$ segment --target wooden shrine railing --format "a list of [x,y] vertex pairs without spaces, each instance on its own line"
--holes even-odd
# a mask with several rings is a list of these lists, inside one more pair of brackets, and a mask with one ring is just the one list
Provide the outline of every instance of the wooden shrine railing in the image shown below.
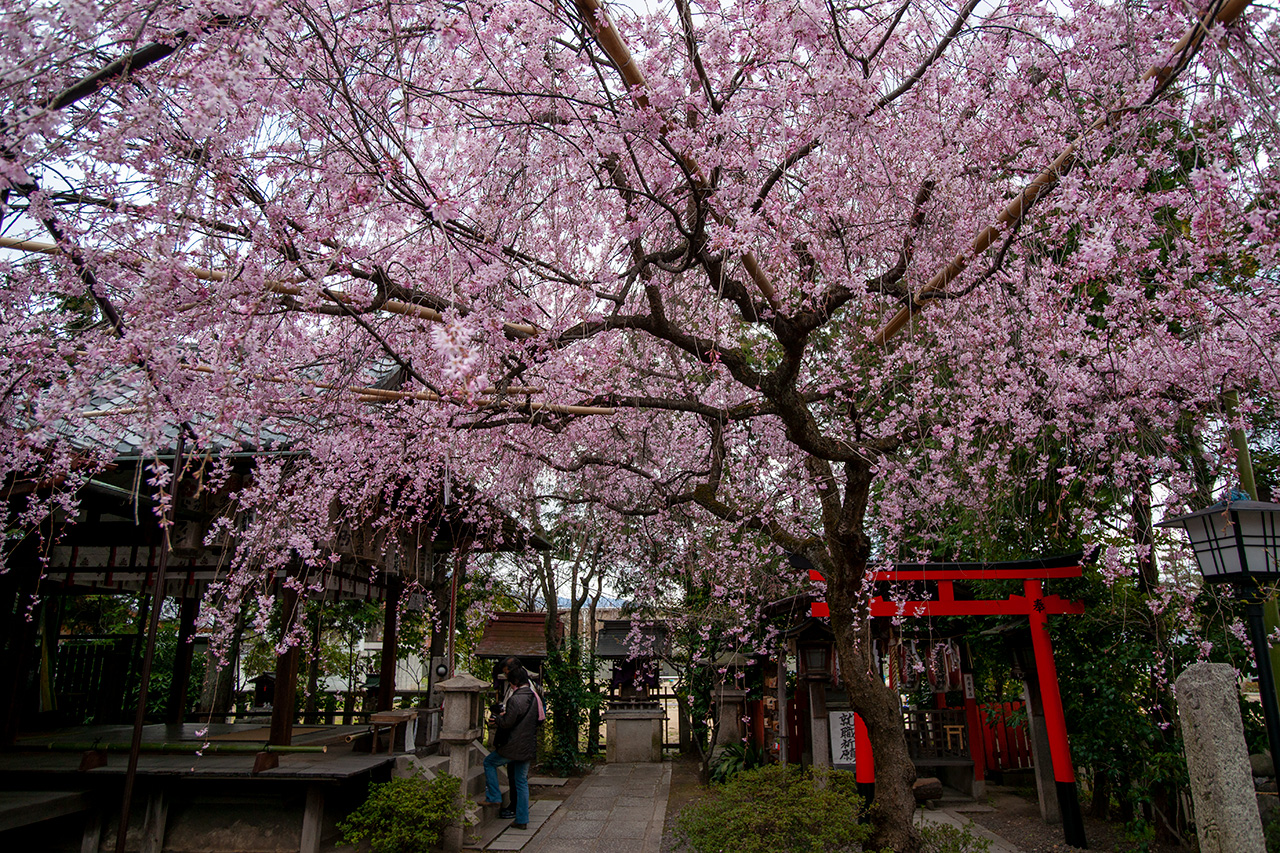
[[981,703],[978,711],[984,734],[982,747],[988,772],[1031,768],[1033,764],[1026,710],[1023,702]]
[[964,710],[940,709],[913,709],[904,711],[904,724],[906,729],[908,748],[911,758],[916,761],[943,760],[964,760],[970,757],[966,719]]

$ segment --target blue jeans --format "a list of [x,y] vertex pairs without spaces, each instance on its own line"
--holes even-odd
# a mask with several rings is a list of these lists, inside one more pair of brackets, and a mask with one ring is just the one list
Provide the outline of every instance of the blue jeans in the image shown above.
[[520,824],[527,824],[529,820],[529,799],[528,776],[530,761],[513,761],[503,757],[495,751],[488,754],[484,760],[484,765],[486,788],[486,799],[491,802],[499,802],[501,798],[497,773],[497,768],[510,763],[513,788],[512,797],[516,814],[513,822]]

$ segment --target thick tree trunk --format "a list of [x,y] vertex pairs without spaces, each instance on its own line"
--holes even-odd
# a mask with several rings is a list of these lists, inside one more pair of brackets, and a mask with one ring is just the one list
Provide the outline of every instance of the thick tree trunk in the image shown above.
[[875,759],[875,833],[868,843],[868,849],[891,849],[900,853],[912,853],[918,849],[920,841],[912,823],[916,805],[912,785],[916,778],[916,772],[908,752],[899,697],[895,691],[885,686],[872,654],[868,620],[854,616],[861,610],[848,594],[850,586],[856,591],[858,587],[828,578],[827,598],[831,608],[831,626],[835,634],[842,679],[853,707],[866,724]]
[[908,752],[898,693],[885,685],[872,651],[869,594],[864,584],[870,557],[870,541],[864,529],[864,517],[869,495],[871,470],[850,464],[846,466],[846,490],[838,519],[824,510],[827,548],[830,561],[827,567],[827,598],[843,682],[852,706],[866,724],[875,760],[875,809],[872,815],[874,831],[866,849],[889,849],[902,853],[917,853],[922,842],[913,824],[916,803],[912,787],[917,775]]
[[1137,554],[1139,592],[1149,596],[1158,586],[1159,576],[1154,547],[1154,533],[1152,513],[1152,495],[1150,482],[1144,478],[1136,484],[1131,503],[1131,510],[1133,522],[1133,539]]

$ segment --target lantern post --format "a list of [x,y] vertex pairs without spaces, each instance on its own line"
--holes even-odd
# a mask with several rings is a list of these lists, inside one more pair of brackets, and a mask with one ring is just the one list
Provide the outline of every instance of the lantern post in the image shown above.
[[1270,664],[1270,648],[1264,622],[1264,584],[1280,579],[1280,504],[1247,500],[1233,501],[1228,500],[1200,511],[1161,522],[1158,527],[1182,527],[1189,536],[1198,568],[1208,583],[1232,583],[1244,598],[1250,637],[1253,646],[1258,675],[1259,697],[1263,710],[1273,762],[1280,759],[1280,710],[1277,706],[1274,676]]

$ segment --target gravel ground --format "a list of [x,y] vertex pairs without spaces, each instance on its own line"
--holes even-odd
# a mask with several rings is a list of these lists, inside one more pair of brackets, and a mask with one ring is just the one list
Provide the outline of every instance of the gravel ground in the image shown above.
[[[985,801],[994,811],[963,814],[968,818],[1000,836],[1026,853],[1084,853],[1079,848],[1069,847],[1063,842],[1061,825],[1046,825],[1041,818],[1037,802],[1018,793],[1012,788],[988,784]],[[1124,853],[1141,849],[1140,845],[1125,842],[1122,825],[1099,820],[1086,815],[1084,819],[1085,833],[1089,853]],[[1150,849],[1151,853],[1173,853],[1188,850],[1174,845],[1153,845]]]
[[[993,810],[970,812],[961,807],[955,811],[1004,839],[1024,853],[1137,853],[1141,846],[1124,841],[1123,826],[1084,816],[1085,833],[1090,846],[1085,850],[1068,846],[1064,843],[1060,825],[1046,825],[1041,818],[1033,793],[1029,800],[1020,789],[988,784],[984,804]],[[673,771],[661,853],[672,853],[676,849],[672,832],[675,818],[683,807],[700,796],[696,762],[678,759],[673,762]],[[1149,853],[1187,853],[1189,848],[1172,845],[1152,845]]]

